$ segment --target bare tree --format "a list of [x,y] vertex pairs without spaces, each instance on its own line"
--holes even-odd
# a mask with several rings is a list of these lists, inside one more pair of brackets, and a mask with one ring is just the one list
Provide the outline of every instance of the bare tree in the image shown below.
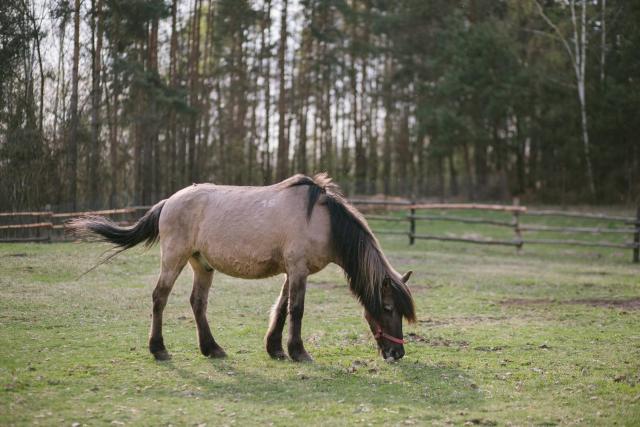
[[[199,75],[200,53],[200,23],[202,0],[194,0],[192,20],[189,63],[189,100],[192,107],[199,109]],[[190,118],[188,130],[188,149],[187,158],[188,180],[195,183],[198,179],[198,172],[196,166],[196,153],[197,114],[192,114]]]
[[287,177],[288,173],[288,153],[289,149],[285,131],[287,110],[285,81],[286,65],[285,60],[287,36],[287,12],[288,0],[283,0],[281,16],[280,41],[278,52],[279,82],[279,88],[278,109],[279,113],[278,134],[277,179],[281,180]]
[[39,105],[38,128],[41,133],[43,132],[44,102],[45,73],[44,73],[41,49],[41,28],[36,19],[35,14],[35,4],[31,4],[31,10],[25,1],[26,0],[22,0],[22,7],[24,8],[24,12],[30,22],[34,32],[34,37],[35,49],[37,54],[38,62],[40,83],[39,92]]
[[580,106],[583,146],[589,190],[592,197],[595,196],[595,184],[592,166],[586,108],[586,65],[588,41],[586,16],[587,0],[580,0],[581,8],[580,18],[576,14],[576,0],[569,0],[569,6],[571,13],[571,20],[573,33],[572,42],[573,48],[570,41],[544,11],[542,5],[536,0],[535,3],[541,16],[544,20],[554,32],[564,47],[570,59],[575,75]]
[[78,69],[79,65],[80,45],[79,39],[80,29],[80,0],[75,0],[74,7],[74,35],[72,75],[72,90],[70,102],[71,126],[67,153],[68,161],[67,174],[68,174],[70,203],[73,210],[77,209],[77,159],[78,153],[77,144],[79,119],[78,114],[78,84],[79,78]]
[[92,78],[91,101],[91,143],[89,153],[89,160],[87,164],[88,192],[93,196],[94,200],[89,200],[93,207],[97,206],[98,186],[98,175],[100,124],[101,84],[101,60],[103,36],[102,25],[102,0],[92,0],[91,16],[92,38]]
[[600,76],[600,80],[602,84],[605,79],[605,73],[606,51],[606,0],[601,0],[601,46]]

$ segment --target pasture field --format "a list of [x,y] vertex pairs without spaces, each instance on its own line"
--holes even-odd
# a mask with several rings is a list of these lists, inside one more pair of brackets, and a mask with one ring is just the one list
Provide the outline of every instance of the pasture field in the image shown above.
[[630,263],[630,251],[563,247],[529,246],[518,255],[513,248],[418,241],[415,246],[408,246],[406,238],[384,236],[380,242],[398,271],[415,270],[410,282],[416,300],[419,322],[405,326],[406,356],[397,363],[386,363],[378,356],[358,303],[351,297],[341,271],[333,265],[309,279],[303,328],[304,344],[316,360],[312,365],[270,360],[263,348],[269,309],[279,291],[282,277],[256,281],[239,280],[216,274],[207,311],[214,335],[230,356],[224,360],[209,360],[199,354],[189,300],[191,275],[188,267],[179,278],[165,311],[164,340],[174,359],[155,363],[147,348],[151,295],[159,265],[159,249],[133,249],[79,278],[104,253],[105,244],[0,244],[0,425],[548,425],[640,425],[640,266]]

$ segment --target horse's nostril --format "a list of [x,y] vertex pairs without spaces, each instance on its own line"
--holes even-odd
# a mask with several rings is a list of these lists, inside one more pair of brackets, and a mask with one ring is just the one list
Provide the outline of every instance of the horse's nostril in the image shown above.
[[402,349],[393,349],[391,352],[391,356],[395,359],[397,360],[403,357],[404,355],[404,350]]

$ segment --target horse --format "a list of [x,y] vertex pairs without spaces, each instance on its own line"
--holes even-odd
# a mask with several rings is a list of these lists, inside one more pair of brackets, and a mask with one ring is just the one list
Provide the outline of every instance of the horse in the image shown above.
[[199,347],[203,355],[214,358],[226,357],[226,353],[213,337],[206,315],[209,291],[215,271],[238,278],[259,279],[285,273],[285,281],[272,309],[265,341],[266,352],[274,359],[287,359],[282,344],[282,334],[287,316],[289,321],[287,348],[289,357],[298,362],[313,360],[304,347],[301,335],[307,277],[334,263],[343,269],[351,291],[364,307],[364,316],[377,343],[379,353],[387,360],[398,360],[405,355],[402,328],[403,318],[413,323],[416,318],[413,298],[407,284],[411,271],[401,276],[390,264],[365,219],[343,196],[338,186],[325,173],[313,176],[296,175],[273,185],[259,187],[194,184],[157,203],[133,225],[124,227],[100,216],[81,217],[71,221],[70,228],[77,235],[89,240],[105,241],[115,245],[114,255],[142,243],[149,247],[159,241],[161,250],[161,270],[152,297],[152,319],[148,344],[150,353],[159,361],[171,359],[162,335],[162,318],[164,309],[175,281],[188,262],[193,272],[193,287],[190,300],[196,323]]

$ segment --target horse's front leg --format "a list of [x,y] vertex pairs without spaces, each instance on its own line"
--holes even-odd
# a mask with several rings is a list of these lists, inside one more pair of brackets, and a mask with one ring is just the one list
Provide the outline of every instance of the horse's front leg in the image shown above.
[[289,324],[288,353],[292,360],[302,362],[309,362],[314,361],[304,348],[301,336],[302,320],[304,312],[304,301],[306,289],[306,284],[307,278],[306,274],[297,274],[293,273],[288,275],[289,285],[289,300],[288,304]]
[[287,276],[283,285],[279,296],[271,311],[269,328],[265,337],[266,350],[271,357],[275,359],[285,359],[286,357],[282,345],[282,334],[286,319],[288,309],[289,291],[289,281]]

